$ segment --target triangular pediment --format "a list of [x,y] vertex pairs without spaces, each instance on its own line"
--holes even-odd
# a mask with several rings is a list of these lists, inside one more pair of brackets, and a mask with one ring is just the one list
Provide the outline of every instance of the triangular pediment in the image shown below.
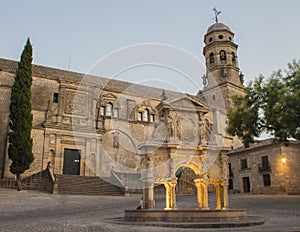
[[185,109],[192,108],[194,109],[195,107],[197,108],[201,108],[204,110],[208,108],[206,104],[199,99],[197,97],[186,94],[185,94],[167,103],[173,108],[181,108]]

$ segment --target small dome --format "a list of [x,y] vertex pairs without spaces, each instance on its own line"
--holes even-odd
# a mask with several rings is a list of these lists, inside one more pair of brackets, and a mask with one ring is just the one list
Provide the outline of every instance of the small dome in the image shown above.
[[216,23],[214,24],[208,28],[207,33],[209,33],[213,31],[222,30],[226,30],[230,31],[230,28],[222,23]]

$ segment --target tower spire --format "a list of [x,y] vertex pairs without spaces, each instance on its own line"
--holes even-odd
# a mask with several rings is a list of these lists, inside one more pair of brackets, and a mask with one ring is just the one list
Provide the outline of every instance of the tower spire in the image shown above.
[[218,23],[218,15],[221,14],[221,11],[219,11],[215,8],[217,7],[214,7],[213,10],[215,14],[215,17],[212,19],[215,19],[215,22]]

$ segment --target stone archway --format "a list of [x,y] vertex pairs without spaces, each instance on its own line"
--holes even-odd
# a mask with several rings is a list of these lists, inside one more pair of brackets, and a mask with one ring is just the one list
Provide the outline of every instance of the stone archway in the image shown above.
[[196,194],[197,192],[197,190],[194,181],[197,178],[195,172],[190,168],[185,166],[181,166],[176,172],[177,182],[176,191],[177,195],[182,194]]

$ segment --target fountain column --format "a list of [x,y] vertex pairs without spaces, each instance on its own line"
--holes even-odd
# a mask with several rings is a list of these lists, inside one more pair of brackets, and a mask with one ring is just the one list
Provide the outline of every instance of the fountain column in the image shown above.
[[197,195],[198,209],[202,209],[203,207],[203,192],[202,183],[202,179],[196,179],[194,180],[197,191]]
[[221,188],[220,183],[218,183],[215,185],[216,197],[216,210],[221,210],[222,206],[221,208]]
[[227,191],[228,187],[228,181],[226,180],[227,181],[223,181],[222,185],[223,193],[223,205],[222,209],[227,209],[228,207],[228,189]]
[[203,193],[203,209],[209,209],[208,204],[208,178],[204,178],[202,183]]
[[164,183],[164,185],[166,189],[166,205],[165,210],[169,210],[178,208],[177,207],[176,198],[176,191],[175,191],[177,183],[177,178],[171,178],[171,179]]

